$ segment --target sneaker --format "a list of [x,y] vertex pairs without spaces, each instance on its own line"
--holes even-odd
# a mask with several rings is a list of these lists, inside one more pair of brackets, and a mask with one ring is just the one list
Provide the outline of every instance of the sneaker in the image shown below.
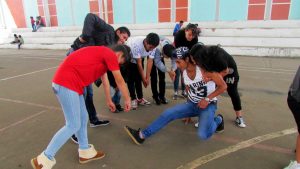
[[161,103],[160,99],[157,97],[153,97],[153,99],[156,104],[156,105],[160,105]]
[[75,144],[78,144],[78,140],[76,136],[74,134],[73,136],[72,134],[71,139]]
[[295,161],[291,161],[289,165],[283,169],[300,169],[300,165]]
[[143,106],[147,106],[151,104],[150,102],[143,98],[142,99],[138,99],[138,104]]
[[168,102],[166,98],[165,97],[161,97],[163,98],[160,98],[160,102],[163,104],[168,104]]
[[91,122],[90,123],[90,127],[94,128],[93,127],[105,126],[111,123],[109,122],[111,121],[105,120],[97,120],[99,121]]
[[224,120],[222,115],[220,114],[216,115],[220,117],[221,117],[222,121],[218,126],[216,130],[216,133],[222,133],[224,130]]
[[140,134],[140,129],[136,130],[129,127],[130,126],[125,126],[124,128],[127,133],[134,142],[135,144],[140,145],[146,140],[141,138],[140,139],[139,132]]
[[116,107],[116,111],[113,113],[116,113],[124,111],[124,110],[120,104],[117,104]]
[[178,93],[176,91],[173,96],[173,100],[177,100],[178,98]]
[[236,125],[242,128],[245,128],[246,126],[246,125],[242,117],[240,115],[238,118],[237,116],[235,121]]
[[199,122],[195,123],[194,127],[197,128],[199,127]]
[[181,97],[182,96],[184,98],[188,97],[187,96],[187,92],[186,91],[182,91]]
[[138,102],[135,98],[135,100],[132,100],[131,103],[131,108],[134,110],[136,110],[138,106]]

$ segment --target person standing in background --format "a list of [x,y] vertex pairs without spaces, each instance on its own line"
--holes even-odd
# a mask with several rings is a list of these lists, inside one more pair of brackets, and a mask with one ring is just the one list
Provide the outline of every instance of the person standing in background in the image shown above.
[[174,29],[173,32],[173,36],[175,37],[177,32],[180,30],[183,25],[184,21],[181,20],[180,22],[176,24]]
[[31,16],[30,17],[31,24],[32,26],[32,30],[33,28],[32,32],[36,32],[36,27],[34,18]]

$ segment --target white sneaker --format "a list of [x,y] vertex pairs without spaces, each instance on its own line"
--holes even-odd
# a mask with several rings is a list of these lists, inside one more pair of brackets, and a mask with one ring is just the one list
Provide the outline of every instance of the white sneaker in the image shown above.
[[178,92],[174,92],[173,99],[173,100],[177,100],[178,98]]
[[138,106],[138,102],[135,98],[135,100],[132,100],[131,103],[131,109],[136,110]]
[[300,165],[295,161],[291,161],[289,165],[283,169],[300,169]]
[[138,104],[143,106],[147,106],[151,104],[150,102],[143,98],[142,99],[138,99]]
[[196,122],[194,126],[196,127],[194,128],[197,128],[199,127],[199,122],[198,122],[197,123]]
[[242,117],[240,115],[238,118],[237,116],[235,121],[236,125],[242,128],[245,128],[246,126],[246,125]]

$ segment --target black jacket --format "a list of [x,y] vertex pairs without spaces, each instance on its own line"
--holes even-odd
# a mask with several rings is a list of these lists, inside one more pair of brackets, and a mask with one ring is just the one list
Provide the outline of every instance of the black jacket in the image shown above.
[[78,38],[77,38],[71,46],[74,50],[80,49],[80,48],[88,46],[108,46],[116,43],[115,31],[114,28],[96,15],[89,12],[85,18],[81,38],[83,39],[87,42],[85,43],[81,43]]
[[175,46],[176,48],[181,47],[188,47],[190,49],[196,44],[198,43],[198,37],[197,37],[193,39],[191,40],[193,41],[188,41],[185,36],[185,30],[183,29],[181,30],[180,30],[176,33],[175,40]]

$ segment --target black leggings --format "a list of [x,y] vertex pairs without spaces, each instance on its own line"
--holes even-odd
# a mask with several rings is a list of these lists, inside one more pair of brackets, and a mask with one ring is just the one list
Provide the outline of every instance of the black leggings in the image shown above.
[[294,117],[297,125],[298,131],[299,134],[300,132],[300,102],[297,102],[291,95],[289,91],[288,95],[287,102],[290,109],[293,114]]
[[[151,91],[152,89],[153,98],[158,98],[158,97],[162,99],[163,98],[165,97],[165,89],[166,85],[165,80],[165,73],[161,71],[154,65],[153,64],[152,68],[150,76],[151,76]],[[159,91],[158,93],[157,87],[157,83],[159,83]],[[159,82],[157,82],[157,74],[159,78]]]
[[240,94],[239,96],[238,87],[239,78],[237,77],[225,77],[224,79],[227,85],[227,90],[228,94],[230,97],[235,111],[239,111],[242,110],[241,103]]
[[141,76],[138,70],[137,64],[131,63],[129,63],[128,81],[127,83],[131,99],[132,100],[138,99],[142,99],[143,98],[143,94],[142,81]]

